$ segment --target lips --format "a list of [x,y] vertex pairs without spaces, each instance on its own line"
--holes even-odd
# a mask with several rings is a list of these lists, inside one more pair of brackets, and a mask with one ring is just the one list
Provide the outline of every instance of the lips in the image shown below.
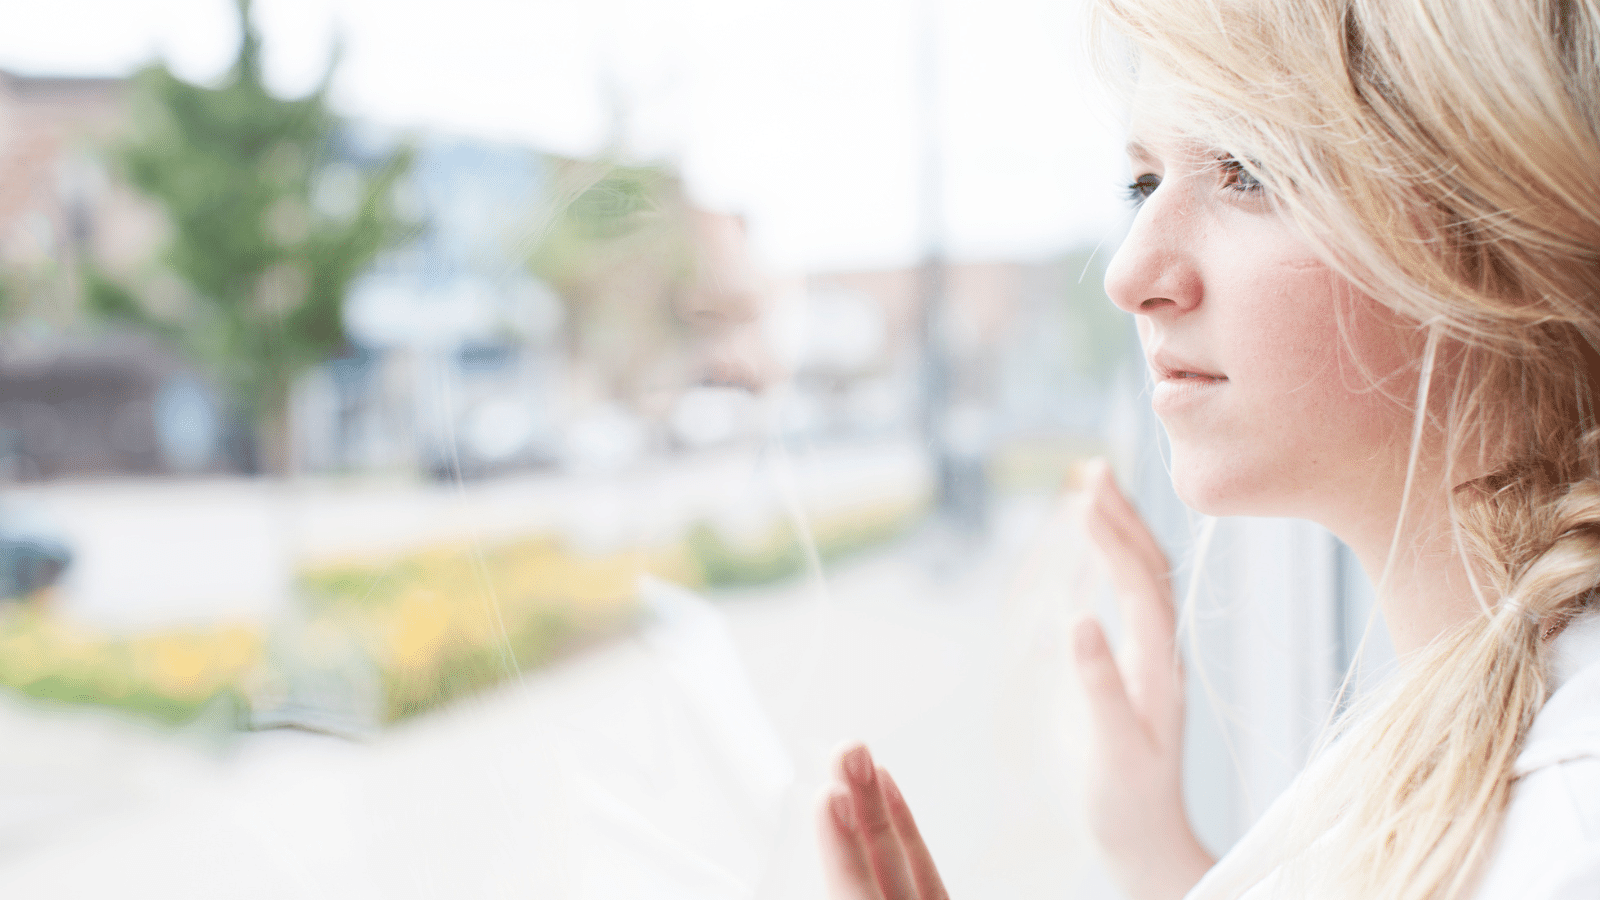
[[1228,381],[1226,376],[1214,368],[1202,363],[1188,360],[1165,351],[1156,351],[1149,356],[1149,365],[1160,381],[1194,384],[1199,383],[1219,383]]
[[1156,380],[1151,396],[1152,410],[1169,426],[1198,414],[1227,388],[1228,377],[1212,365],[1158,349],[1149,355],[1149,363]]

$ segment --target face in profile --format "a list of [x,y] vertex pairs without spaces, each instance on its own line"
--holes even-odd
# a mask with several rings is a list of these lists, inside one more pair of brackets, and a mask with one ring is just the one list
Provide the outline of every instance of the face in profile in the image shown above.
[[1209,515],[1297,515],[1335,526],[1349,504],[1365,502],[1403,480],[1412,422],[1411,404],[1419,347],[1412,327],[1332,271],[1239,161],[1152,121],[1159,81],[1147,78],[1140,86],[1129,148],[1137,215],[1105,278],[1107,292],[1117,306],[1135,316],[1153,382],[1152,405],[1170,437],[1172,477],[1180,498]]

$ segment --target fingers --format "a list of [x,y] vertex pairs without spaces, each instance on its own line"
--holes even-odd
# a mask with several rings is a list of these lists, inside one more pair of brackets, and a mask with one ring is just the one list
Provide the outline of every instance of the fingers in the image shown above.
[[862,842],[856,821],[857,817],[851,795],[847,789],[835,788],[829,792],[820,811],[820,838],[825,875],[831,900],[885,900],[873,872],[866,845]]
[[1088,477],[1088,500],[1085,527],[1106,564],[1126,630],[1126,690],[1135,706],[1166,723],[1181,715],[1182,694],[1176,647],[1176,616],[1170,588],[1170,565],[1147,525],[1117,487],[1104,463]]
[[839,767],[841,776],[849,789],[860,843],[864,845],[882,895],[887,900],[917,900],[916,886],[912,878],[901,836],[897,833],[878,775],[879,771],[865,746],[855,745],[841,755]]
[[1103,465],[1089,477],[1085,526],[1091,538],[1110,564],[1113,581],[1120,591],[1125,588],[1141,596],[1166,601],[1151,606],[1152,610],[1170,612],[1169,589],[1170,564],[1142,518],[1118,489],[1108,469]]
[[922,838],[908,806],[894,781],[886,769],[878,767],[877,772],[890,818],[904,848],[908,869],[920,900],[948,900],[948,895],[939,876],[930,852]]
[[1085,480],[1085,486],[1091,498],[1091,513],[1100,515],[1108,525],[1115,527],[1150,568],[1164,572],[1168,568],[1165,554],[1141,517],[1119,488],[1109,466],[1103,458],[1091,461]]
[[836,900],[949,900],[940,877],[905,800],[887,770],[877,766],[864,746],[855,745],[839,755],[837,772],[844,786],[832,789],[822,812],[823,848],[831,895]]
[[1091,617],[1079,621],[1075,627],[1074,644],[1075,658],[1089,704],[1091,715],[1103,752],[1112,757],[1122,756],[1124,750],[1149,744],[1150,737],[1131,704],[1119,669],[1099,623]]

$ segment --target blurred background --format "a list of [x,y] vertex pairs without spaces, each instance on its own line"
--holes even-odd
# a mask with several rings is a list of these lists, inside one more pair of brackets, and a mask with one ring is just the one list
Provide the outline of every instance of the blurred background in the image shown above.
[[1085,459],[1108,455],[1192,582],[1196,677],[1189,800],[1206,841],[1224,850],[1299,766],[1370,618],[1359,569],[1329,536],[1307,526],[1257,520],[1222,524],[1203,566],[1188,552],[1199,529],[1167,489],[1133,327],[1104,300],[1100,277],[1127,221],[1118,105],[1094,81],[1077,0],[591,0],[260,0],[0,1],[0,533],[0,885],[35,896],[265,896],[818,897],[809,815],[832,746],[864,737],[898,773],[957,895],[1112,897],[1077,816],[1082,729],[1062,641],[1074,616],[1110,607],[1072,523],[1073,476]]

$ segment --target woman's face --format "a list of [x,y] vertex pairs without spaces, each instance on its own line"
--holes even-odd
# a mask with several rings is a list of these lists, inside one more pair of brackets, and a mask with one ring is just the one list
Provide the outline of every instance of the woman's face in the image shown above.
[[1404,474],[1413,416],[1407,395],[1414,391],[1418,347],[1413,328],[1331,271],[1261,188],[1234,160],[1136,116],[1129,151],[1139,208],[1131,230],[1109,267],[1105,287],[1114,304],[1134,315],[1154,383],[1152,405],[1170,437],[1173,482],[1186,504],[1215,515],[1282,515],[1310,518],[1333,526],[1350,515],[1352,504],[1371,504],[1375,491],[1392,491]]

